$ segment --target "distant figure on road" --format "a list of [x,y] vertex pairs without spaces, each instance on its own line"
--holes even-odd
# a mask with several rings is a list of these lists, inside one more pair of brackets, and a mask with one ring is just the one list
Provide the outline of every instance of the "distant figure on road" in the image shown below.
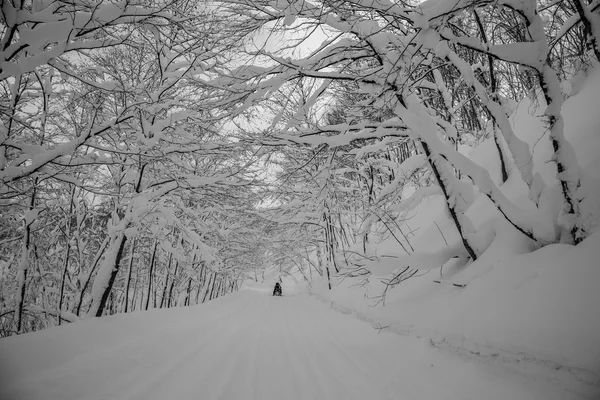
[[276,282],[275,285],[273,292],[273,296],[282,296],[282,290],[281,286],[279,282]]

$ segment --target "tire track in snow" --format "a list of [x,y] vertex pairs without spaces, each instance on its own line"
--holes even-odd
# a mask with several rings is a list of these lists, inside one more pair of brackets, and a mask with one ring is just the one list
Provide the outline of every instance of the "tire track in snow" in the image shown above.
[[[207,356],[205,352],[215,342],[223,339],[223,332],[218,328],[229,320],[252,309],[252,303],[244,302],[239,304],[214,318],[207,321],[193,321],[185,326],[183,330],[173,329],[173,335],[148,340],[149,346],[146,351],[151,355],[143,354],[140,362],[145,363],[151,363],[156,368],[149,373],[144,369],[145,374],[141,375],[142,371],[134,369],[120,376],[111,386],[110,393],[124,393],[130,399],[142,399],[155,398],[164,384],[170,380],[177,379],[183,386],[188,375],[184,367],[199,360],[203,364]],[[194,391],[196,387],[189,387],[190,391]],[[185,344],[181,349],[176,345]],[[160,351],[156,348],[162,345]],[[137,383],[132,387],[131,382]]]
[[[298,334],[299,329],[302,325],[306,325],[307,319],[303,317],[299,318],[297,311],[289,311],[294,309],[294,299],[285,298],[281,305],[282,312],[277,322],[282,325],[284,333],[282,336],[282,345],[285,352],[289,370],[288,374],[293,384],[293,389],[290,391],[299,398],[320,398],[319,393],[324,393],[325,389],[322,383],[321,376],[315,372],[314,364],[311,365],[310,356],[312,350],[308,349],[306,345],[306,337]],[[304,324],[298,322],[304,320]]]
[[305,347],[303,352],[315,373],[316,380],[319,384],[323,398],[348,399],[359,399],[372,398],[374,392],[367,372],[354,361],[347,363],[338,357],[332,346],[335,341],[347,333],[337,327],[333,330],[329,319],[337,317],[320,308],[306,302],[298,297],[295,302],[304,302],[306,307],[299,307],[296,317],[298,320],[311,322],[303,324],[295,323],[299,329],[294,330],[297,340]]
[[[64,358],[56,372],[35,373],[20,381],[20,395],[8,399],[81,400],[115,399],[126,400],[193,399],[212,400],[351,399],[370,400],[399,399],[406,400],[437,399],[460,400],[539,400],[580,399],[585,397],[559,391],[561,387],[545,382],[536,382],[503,370],[443,353],[425,340],[377,332],[362,322],[332,310],[316,300],[300,296],[279,298],[251,293],[238,293],[207,304],[192,312],[173,310],[173,314],[163,313],[161,322],[166,321],[173,326],[157,326],[161,313],[142,313],[131,317],[134,323],[123,320],[121,327],[110,319],[106,325],[74,324],[61,331],[92,336],[97,325],[114,337],[123,336],[124,340],[104,348],[105,352],[91,351]],[[30,352],[28,366],[40,355]],[[139,322],[148,332],[134,326]],[[26,336],[23,343],[32,343]],[[0,388],[0,393],[10,393]]]
[[[302,354],[302,358],[298,357],[298,361],[301,362],[304,367],[308,372],[307,374],[310,378],[309,381],[313,387],[313,393],[322,394],[316,398],[334,398],[324,394],[328,393],[328,387],[331,384],[324,379],[325,372],[321,367],[321,363],[318,355],[319,351],[318,347],[314,347],[315,341],[310,338],[315,332],[314,326],[315,320],[312,315],[307,318],[307,316],[300,314],[296,310],[296,315],[293,315],[294,321],[289,322],[294,328],[289,331],[290,339],[294,344],[298,353]],[[292,315],[288,315],[288,320],[292,318]],[[293,299],[292,302],[297,299]],[[308,329],[310,327],[313,329]]]
[[213,392],[213,399],[242,399],[246,397],[248,392],[253,391],[256,384],[252,371],[260,361],[261,355],[258,350],[261,337],[265,326],[268,322],[268,317],[272,312],[272,308],[264,296],[256,300],[254,313],[244,317],[250,320],[243,324],[243,329],[237,330],[236,334],[232,340],[231,345],[223,355],[224,364],[222,366],[220,379]]

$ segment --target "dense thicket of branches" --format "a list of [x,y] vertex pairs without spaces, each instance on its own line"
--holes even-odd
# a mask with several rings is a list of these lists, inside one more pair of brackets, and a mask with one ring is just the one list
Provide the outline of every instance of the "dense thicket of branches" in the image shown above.
[[245,32],[230,29],[217,12],[190,2],[24,2],[4,2],[0,66],[0,180],[1,222],[0,237],[0,335],[30,331],[89,315],[94,316],[151,307],[166,307],[202,302],[237,289],[247,262],[230,262],[243,253],[252,253],[243,231],[229,228],[230,221],[251,220],[255,195],[252,191],[254,154],[251,149],[235,145],[236,138],[224,131],[226,109],[217,105],[211,90],[199,78],[231,63],[234,40]]
[[[477,259],[489,244],[477,240],[466,211],[472,203],[474,187],[485,195],[513,227],[541,246],[558,241],[580,243],[589,231],[581,204],[584,182],[571,146],[564,138],[559,79],[567,80],[599,61],[599,3],[576,0],[542,1],[429,0],[420,4],[392,0],[274,1],[218,1],[200,4],[193,1],[9,1],[2,2],[0,57],[0,336],[35,330],[84,317],[158,307],[196,304],[237,289],[244,278],[258,279],[260,269],[275,264],[285,273],[298,270],[307,282],[318,276],[367,275],[368,243],[393,238],[403,253],[413,254],[406,211],[427,195],[442,194],[461,242],[449,256]],[[533,170],[530,147],[516,136],[508,119],[514,103],[528,95],[544,107],[564,206],[559,215],[517,208],[498,188],[512,174],[518,174],[529,187],[532,204],[553,193]],[[472,146],[493,137],[501,165],[501,176],[493,177],[458,151],[460,145]],[[411,198],[401,199],[406,186],[418,189]],[[416,271],[406,269],[393,282],[399,282]],[[315,45],[316,31],[327,40]]]
[[[253,131],[255,141],[275,149],[271,161],[279,176],[270,193],[275,204],[283,204],[279,211],[297,250],[299,237],[305,241],[301,251],[284,248],[279,262],[298,270],[314,265],[321,272],[367,273],[369,240],[381,240],[392,236],[404,253],[413,254],[409,239],[410,227],[403,219],[407,211],[427,195],[443,194],[448,213],[462,242],[446,255],[476,260],[489,244],[489,240],[479,240],[466,213],[473,202],[474,188],[484,194],[515,229],[541,246],[559,241],[577,244],[587,236],[587,210],[581,205],[586,184],[572,148],[564,136],[561,109],[564,99],[559,80],[567,80],[597,63],[598,5],[563,1],[428,1],[421,3],[378,1],[255,1],[248,3],[229,2],[230,7],[258,20],[270,21],[270,34],[276,37],[261,41],[255,46],[253,65],[242,65],[212,81],[223,88],[235,88],[235,94],[228,98],[243,110],[268,110],[270,127]],[[508,117],[514,110],[515,103],[528,95],[544,112],[564,208],[553,214],[538,205],[557,193],[534,170],[531,148],[514,133]],[[458,152],[459,145],[473,146],[488,138],[493,138],[501,167],[499,177],[490,177],[488,172]],[[528,187],[533,209],[525,211],[507,199],[499,188],[511,174],[518,174]],[[410,199],[401,199],[401,192],[408,184],[418,189]],[[311,43],[317,36],[322,43]]]

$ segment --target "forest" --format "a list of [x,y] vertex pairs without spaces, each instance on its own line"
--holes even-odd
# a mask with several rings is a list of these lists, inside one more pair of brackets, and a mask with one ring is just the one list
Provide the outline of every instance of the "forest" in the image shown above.
[[[453,261],[468,269],[492,244],[500,224],[538,249],[559,243],[577,247],[596,231],[600,218],[598,180],[583,167],[565,132],[563,104],[578,91],[574,89],[600,62],[600,0],[278,0],[4,0],[0,15],[0,337],[30,332],[83,319],[151,309],[196,305],[238,290],[245,281],[259,281],[268,267],[308,283],[321,278],[330,288],[343,278],[363,282],[388,260],[384,292],[401,289],[401,283]],[[451,231],[442,250],[427,254],[412,245],[411,217],[417,205],[431,197],[441,198]],[[551,156],[542,162],[533,157],[534,148],[514,127],[511,116],[525,98],[544,124],[540,142],[550,142]],[[492,142],[491,162],[499,167],[492,172],[469,157],[471,151]],[[524,187],[525,197],[509,196],[502,186],[513,181]],[[478,200],[490,208],[485,218],[468,212]],[[372,250],[386,241],[395,251],[383,255]],[[543,177],[539,168],[552,168],[551,179]]]

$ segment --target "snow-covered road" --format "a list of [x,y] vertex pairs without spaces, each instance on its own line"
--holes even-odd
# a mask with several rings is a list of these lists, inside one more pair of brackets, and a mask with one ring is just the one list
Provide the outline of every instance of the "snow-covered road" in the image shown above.
[[565,392],[546,380],[532,380],[499,367],[467,359],[455,354],[446,354],[431,346],[427,340],[400,336],[375,330],[370,325],[329,309],[325,303],[303,296],[275,298],[259,292],[243,291],[197,307],[159,310],[85,321],[40,332],[0,340],[0,399],[7,400],[162,399],[359,399],[363,400],[382,399],[467,399],[508,400],[580,398],[574,394]]

